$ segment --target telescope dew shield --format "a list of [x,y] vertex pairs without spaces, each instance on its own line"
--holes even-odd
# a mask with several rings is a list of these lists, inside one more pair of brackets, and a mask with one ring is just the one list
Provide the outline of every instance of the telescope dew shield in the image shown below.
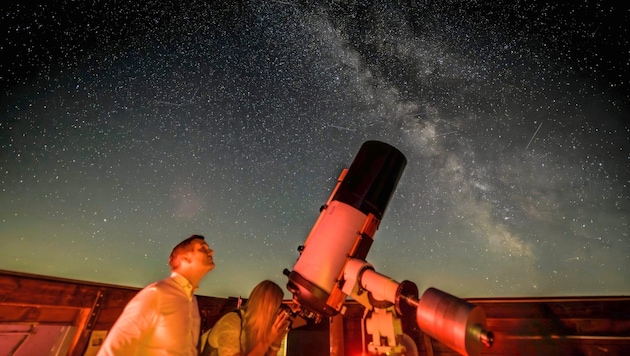
[[333,192],[328,204],[323,209],[307,239],[293,270],[288,275],[287,289],[293,293],[293,299],[305,309],[320,316],[332,316],[338,313],[346,297],[341,288],[344,267],[349,258],[365,260],[373,239],[373,235],[381,220],[406,165],[406,159],[400,151],[388,144],[376,141],[369,141],[364,143],[341,181]]
[[367,141],[362,146],[352,163],[333,199],[344,203],[366,214],[372,213],[380,222],[382,218],[405,167],[407,162],[405,156],[397,149],[387,144],[377,141]]

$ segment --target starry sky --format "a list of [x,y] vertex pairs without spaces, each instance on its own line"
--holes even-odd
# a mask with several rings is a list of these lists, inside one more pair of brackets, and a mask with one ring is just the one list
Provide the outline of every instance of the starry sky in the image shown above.
[[0,269],[127,286],[140,287],[168,275],[167,258],[173,245],[192,234],[203,234],[215,252],[216,268],[203,281],[198,294],[222,297],[248,295],[255,283],[268,278],[285,287],[284,268],[293,269],[298,253],[343,168],[348,167],[364,141],[379,139],[403,151],[408,162],[367,257],[376,271],[398,281],[411,280],[422,290],[432,286],[460,297],[630,295],[630,55],[628,6],[609,1],[510,2],[505,5],[489,1],[324,1],[319,5],[293,0],[230,1],[113,1],[79,2],[63,0],[44,5],[20,1],[2,6],[0,159]]

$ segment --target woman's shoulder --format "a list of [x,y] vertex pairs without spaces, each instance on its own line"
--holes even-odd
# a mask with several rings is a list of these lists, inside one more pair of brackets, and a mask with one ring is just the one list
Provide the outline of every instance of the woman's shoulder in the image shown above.
[[241,324],[242,316],[241,311],[242,310],[238,309],[227,313],[220,318],[217,322],[213,328],[213,329],[219,327],[227,327],[240,326]]
[[211,347],[218,348],[225,351],[225,353],[230,354],[229,350],[234,351],[238,354],[240,349],[241,323],[241,318],[239,312],[229,312],[221,317],[209,331],[207,341]]

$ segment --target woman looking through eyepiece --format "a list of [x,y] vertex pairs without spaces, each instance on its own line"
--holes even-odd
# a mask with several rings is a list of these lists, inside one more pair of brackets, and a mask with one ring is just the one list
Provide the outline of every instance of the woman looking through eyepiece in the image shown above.
[[284,293],[277,284],[266,279],[254,287],[247,301],[243,307],[225,315],[219,320],[209,332],[207,339],[200,355],[221,356],[251,356],[276,355],[283,339],[289,330],[290,324],[290,313],[281,308]]

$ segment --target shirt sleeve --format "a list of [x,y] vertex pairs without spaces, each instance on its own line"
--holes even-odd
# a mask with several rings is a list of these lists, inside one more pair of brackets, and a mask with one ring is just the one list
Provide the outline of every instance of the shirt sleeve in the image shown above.
[[236,356],[241,355],[241,342],[240,338],[241,334],[241,318],[235,313],[231,312],[223,316],[215,325],[212,329],[209,336],[209,342],[211,346],[218,349],[218,356]]
[[99,356],[122,355],[130,355],[135,353],[143,338],[152,327],[158,312],[159,304],[159,291],[154,287],[147,287],[139,292],[127,305],[107,336],[98,354]]

